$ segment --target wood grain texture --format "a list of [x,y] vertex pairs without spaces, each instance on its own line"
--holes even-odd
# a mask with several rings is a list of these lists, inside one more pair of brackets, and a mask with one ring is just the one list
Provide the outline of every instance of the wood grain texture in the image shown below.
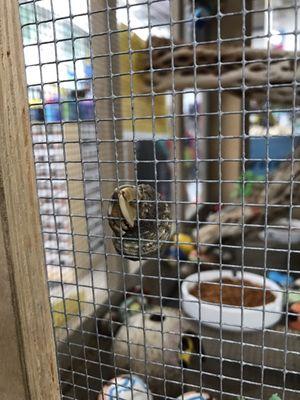
[[17,399],[44,400],[42,399],[59,400],[59,393],[55,352],[45,273],[34,173],[34,169],[27,104],[27,96],[25,82],[25,71],[18,10],[18,2],[14,0],[0,0],[0,158],[0,303],[0,352],[1,356],[0,377],[0,398],[6,400]]
[[[129,156],[130,152],[129,147],[126,149],[117,145],[116,139],[121,137],[120,127],[113,124],[117,106],[113,99],[109,99],[103,104],[100,98],[109,97],[118,92],[118,79],[110,80],[110,74],[118,72],[118,66],[113,57],[103,57],[104,54],[108,54],[111,50],[118,51],[118,44],[116,38],[112,38],[110,34],[102,34],[110,30],[116,29],[116,18],[114,7],[116,3],[114,0],[109,3],[111,9],[107,9],[107,2],[104,0],[90,0],[90,10],[91,14],[90,19],[92,40],[91,50],[93,57],[93,65],[94,77],[101,77],[94,80],[94,95],[96,100],[95,111],[97,122],[97,137],[99,140],[98,157],[99,165],[99,172],[101,183],[101,201],[102,213],[105,219],[103,228],[104,232],[105,249],[106,255],[107,286],[112,290],[122,288],[123,283],[121,278],[120,272],[127,267],[127,262],[121,259],[117,254],[112,244],[111,236],[112,232],[108,225],[108,221],[106,217],[108,212],[108,202],[119,180],[124,179],[126,175],[125,168],[129,169],[127,163],[125,167],[120,168],[116,161],[124,159],[125,155]],[[106,10],[105,12],[97,12],[100,10]]]

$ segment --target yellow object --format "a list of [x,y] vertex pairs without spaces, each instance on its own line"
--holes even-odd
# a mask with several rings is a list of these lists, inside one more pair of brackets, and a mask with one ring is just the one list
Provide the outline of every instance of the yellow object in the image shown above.
[[[138,138],[143,138],[144,134],[147,138],[151,137],[154,129],[155,134],[161,134],[166,135],[171,133],[171,121],[167,118],[160,118],[169,114],[167,104],[167,95],[152,96],[150,85],[145,85],[142,75],[134,72],[144,70],[144,61],[145,52],[134,52],[135,50],[147,49],[147,43],[134,33],[129,36],[128,27],[120,24],[119,29],[123,31],[118,34],[118,51],[128,53],[118,55],[116,60],[118,69],[121,75],[119,78],[120,88],[117,94],[128,97],[116,100],[116,110],[120,110],[122,118],[127,119],[122,121],[123,137],[133,138],[133,130]],[[129,53],[130,47],[133,51],[133,53]],[[154,115],[157,119],[153,120]]]
[[185,337],[186,343],[186,347],[182,349],[183,351],[184,352],[180,354],[180,359],[184,362],[186,366],[190,366],[189,365],[191,361],[192,354],[186,354],[189,353],[195,353],[195,348],[193,340],[189,337]]
[[141,304],[138,302],[136,301],[132,303],[129,306],[129,310],[132,311],[137,312],[141,310]]
[[176,244],[178,240],[179,249],[180,249],[183,251],[185,255],[187,255],[195,248],[194,244],[188,244],[191,243],[193,241],[192,237],[186,234],[179,233],[178,235],[176,234],[174,235],[173,240]]
[[83,291],[79,291],[79,299],[76,291],[72,294],[68,295],[68,298],[54,303],[52,307],[53,312],[53,316],[54,326],[61,328],[66,328],[67,323],[70,319],[75,318],[80,315],[79,310],[80,312],[80,302],[85,300],[85,296]]

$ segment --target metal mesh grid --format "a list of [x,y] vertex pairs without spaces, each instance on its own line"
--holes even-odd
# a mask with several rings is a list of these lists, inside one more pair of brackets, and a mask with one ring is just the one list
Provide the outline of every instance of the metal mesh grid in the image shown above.
[[[19,2],[23,37],[37,184],[58,364],[62,399],[95,399],[110,379],[122,389],[125,383],[116,379],[120,374],[139,375],[148,388],[136,387],[126,394],[111,393],[114,398],[130,395],[173,399],[190,391],[210,393],[215,399],[267,399],[276,392],[282,400],[300,398],[299,373],[299,332],[291,327],[291,312],[288,300],[297,289],[286,284],[273,292],[277,295],[283,293],[284,305],[280,311],[267,311],[267,278],[270,272],[281,272],[296,280],[299,268],[299,246],[297,241],[298,191],[298,79],[299,5],[297,1],[217,1],[205,9],[205,1],[134,1],[37,0]],[[186,233],[192,238],[176,236],[164,241],[156,241],[159,249],[154,256],[139,257],[137,261],[128,261],[124,255],[124,239],[113,234],[108,225],[108,208],[114,188],[127,184],[137,185],[142,182],[151,184],[156,191],[154,221],[159,232],[161,222],[158,213],[159,203],[168,203],[171,209],[172,234]],[[219,281],[228,273],[234,278],[241,274],[241,321],[232,332],[226,318],[227,308],[221,295],[229,285],[223,282],[220,288],[221,311],[214,327],[206,325],[208,317],[196,301],[186,302],[180,287],[185,278],[195,273],[200,281],[203,271],[219,271]],[[248,272],[259,274],[263,288],[263,303],[261,328],[249,332],[246,319],[250,308],[243,303],[243,294],[249,288]],[[276,56],[293,70],[293,80],[273,82],[274,56],[270,53],[279,36],[291,52]],[[284,146],[273,133],[273,117],[287,115],[290,123],[285,126]],[[245,71],[250,63],[266,64],[264,82],[249,79]],[[222,51],[225,43],[241,50],[241,59],[225,61]],[[214,45],[214,56],[201,61],[197,50],[199,45]],[[292,88],[285,102],[273,104],[274,90]],[[228,69],[242,71],[239,83],[234,79],[224,86],[223,76]],[[249,61],[247,50],[252,44],[263,48],[266,58],[257,53]],[[216,240],[204,240],[203,227],[217,228]],[[146,239],[141,237],[143,223],[137,206],[138,241],[140,248]],[[271,326],[266,326],[269,315],[281,314],[281,320]],[[211,72],[215,75],[216,85],[202,84]],[[112,246],[113,237],[121,242],[121,255]],[[256,168],[263,170],[263,177],[248,174]],[[193,308],[194,318],[187,314],[184,303]],[[181,48],[190,50],[180,59],[176,56]],[[186,255],[188,245],[193,245],[193,257]],[[156,36],[163,36],[169,40],[156,43]],[[278,175],[278,162],[287,172]],[[231,219],[222,219],[227,211],[232,212]],[[256,134],[258,125],[264,129],[258,138]],[[271,188],[281,185],[274,197]],[[252,88],[261,90],[251,97]],[[276,31],[276,20],[283,32]],[[158,89],[164,82],[168,86],[163,90]],[[255,153],[255,142],[261,151]],[[158,191],[165,196],[159,201]],[[123,310],[126,299],[128,311]]]

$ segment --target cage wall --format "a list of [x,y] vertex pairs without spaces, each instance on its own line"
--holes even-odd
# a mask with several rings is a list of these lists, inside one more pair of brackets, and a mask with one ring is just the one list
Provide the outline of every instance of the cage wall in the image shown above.
[[40,214],[62,399],[147,398],[269,399],[277,393],[280,399],[295,399],[300,396],[299,361],[300,298],[299,269],[299,91],[298,87],[299,1],[256,1],[102,0],[32,0],[19,1]]

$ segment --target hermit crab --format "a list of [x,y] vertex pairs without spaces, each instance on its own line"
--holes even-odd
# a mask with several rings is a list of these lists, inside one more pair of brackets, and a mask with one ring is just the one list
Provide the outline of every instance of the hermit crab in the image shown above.
[[145,256],[150,256],[156,253],[169,238],[171,229],[170,212],[169,205],[165,202],[161,201],[161,197],[150,184],[140,184],[136,186],[130,185],[124,185],[115,189],[112,195],[109,206],[108,213],[109,224],[114,233],[113,242],[114,246],[118,253],[129,259],[135,260]]

